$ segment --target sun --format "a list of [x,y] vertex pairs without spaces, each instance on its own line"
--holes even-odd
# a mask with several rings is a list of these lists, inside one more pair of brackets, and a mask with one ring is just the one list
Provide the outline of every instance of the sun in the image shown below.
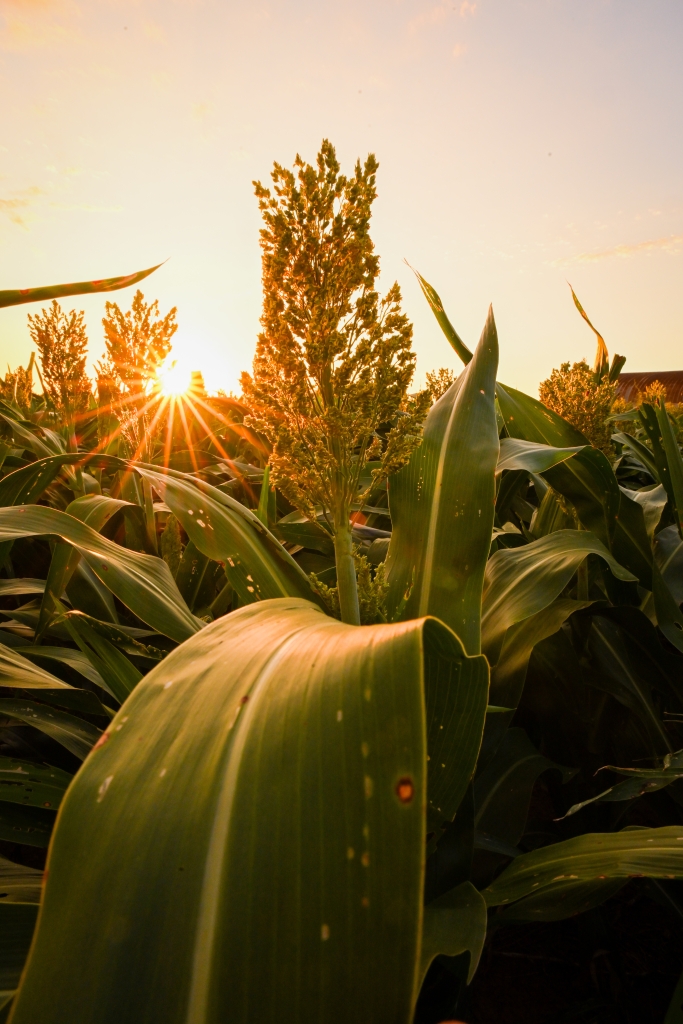
[[190,369],[176,359],[168,359],[160,368],[157,375],[159,383],[159,387],[162,394],[169,397],[182,395],[188,391],[190,387],[192,378],[192,374]]

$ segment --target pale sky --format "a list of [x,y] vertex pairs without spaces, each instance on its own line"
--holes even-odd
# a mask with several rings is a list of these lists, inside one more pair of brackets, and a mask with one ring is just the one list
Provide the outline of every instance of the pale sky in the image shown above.
[[[471,346],[479,337],[489,303],[493,303],[501,346],[501,379],[535,394],[538,382],[562,361],[594,357],[594,337],[574,309],[566,282],[571,282],[610,349],[627,355],[627,370],[683,369],[683,0],[257,0],[0,0],[0,288],[36,286],[130,272],[169,259],[143,286],[146,296],[178,307],[177,355],[204,372],[208,388],[236,389],[239,370],[250,367],[260,312],[259,216],[251,181],[267,179],[273,159],[290,165],[297,151],[312,162],[323,137],[331,138],[345,169],[372,150],[381,162],[372,234],[382,261],[382,288],[398,278],[415,331],[419,384],[428,369],[459,366],[403,261],[407,259],[436,287],[457,330]],[[29,358],[30,345],[25,316],[39,306],[0,310],[0,372]],[[86,310],[93,358],[102,354],[102,295],[62,302]],[[129,306],[132,289],[111,297]]]

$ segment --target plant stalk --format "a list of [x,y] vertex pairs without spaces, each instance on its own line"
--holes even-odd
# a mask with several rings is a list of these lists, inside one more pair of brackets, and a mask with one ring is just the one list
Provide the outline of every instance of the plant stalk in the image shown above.
[[360,625],[359,605],[352,536],[347,515],[345,523],[335,523],[334,542],[336,567],[337,571],[337,584],[342,621],[349,624]]

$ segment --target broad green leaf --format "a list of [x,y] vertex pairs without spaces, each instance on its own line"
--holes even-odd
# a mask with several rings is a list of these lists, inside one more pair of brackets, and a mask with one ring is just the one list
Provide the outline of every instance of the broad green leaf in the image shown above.
[[659,484],[652,488],[645,490],[633,491],[622,486],[620,490],[630,499],[641,505],[647,534],[652,542],[668,498],[664,486]]
[[589,606],[592,602],[578,601],[567,598],[558,598],[542,609],[508,628],[498,660],[492,669],[490,698],[507,708],[517,708],[522,694],[530,656],[536,644],[555,633],[573,613]]
[[88,722],[58,709],[30,701],[11,698],[0,698],[0,714],[12,717],[36,728],[55,740],[80,759],[84,759],[102,734],[100,730]]
[[[449,673],[440,659],[459,658],[459,644],[445,626],[432,620],[353,628],[324,615],[313,604],[290,598],[253,604],[216,621],[174,652],[142,680],[72,784],[61,808],[38,931],[14,1009],[14,1024],[67,1022],[117,1024],[131,1015],[168,1024],[277,1020],[332,1024],[409,1024],[416,993],[421,928],[426,795],[426,731],[423,689],[448,687]],[[140,949],[155,949],[153,967]]]
[[585,446],[565,447],[553,447],[549,445],[520,439],[515,437],[502,438],[500,444],[500,455],[496,470],[497,474],[505,470],[525,470],[531,473],[542,474],[552,467],[568,460],[578,453],[584,450]]
[[465,952],[470,954],[467,982],[471,981],[477,969],[486,936],[487,922],[487,906],[482,896],[470,882],[466,882],[428,904],[424,911],[421,958],[421,977],[424,978],[433,959],[440,954],[455,956]]
[[539,776],[550,769],[560,772],[565,782],[574,774],[573,770],[557,764],[540,754],[523,729],[517,727],[508,729],[490,761],[474,781],[475,828],[513,846],[517,844],[524,832],[533,788]]
[[597,672],[592,683],[612,695],[621,703],[632,711],[660,752],[671,750],[670,739],[653,699],[649,673],[643,672],[633,658],[628,644],[624,642],[623,630],[618,623],[598,611],[593,617],[590,632],[587,639],[587,648]]
[[[103,681],[100,675],[87,658],[79,651],[71,648],[42,646],[38,647],[25,646],[17,649],[16,653],[31,660],[36,659],[39,664],[43,660],[61,662],[74,669],[91,682],[101,686]],[[52,676],[55,680],[50,686],[66,685]]]
[[669,526],[659,532],[655,538],[654,547],[654,554],[656,562],[661,574],[677,604],[683,604],[683,542],[676,526]]
[[632,435],[621,432],[617,432],[611,436],[616,441],[624,447],[640,462],[653,478],[658,485],[662,486],[660,479],[660,473],[659,468],[651,450],[639,440]]
[[499,452],[494,396],[498,351],[497,334],[491,310],[474,357],[452,387],[432,408],[424,424],[423,440],[405,467],[391,479],[389,494],[393,531],[386,563],[389,588],[387,602],[392,617],[412,618],[433,614],[455,630],[469,654],[480,653],[481,590],[493,525],[495,492],[494,474]]
[[537,400],[513,389],[497,384],[497,398],[509,434],[513,437],[536,443],[560,447],[581,447],[574,457],[547,470],[544,475],[552,487],[571,501],[584,528],[592,532],[608,547],[616,525],[620,499],[619,487],[609,462],[603,453],[591,447],[583,434]]
[[598,555],[606,562],[614,576],[621,580],[635,580],[634,576],[620,565],[600,541],[587,531],[562,530],[550,534],[523,547],[496,551],[487,564],[482,609],[482,647],[492,664],[496,663],[506,631],[515,624],[549,606],[561,593],[588,554]]
[[659,629],[666,637],[679,651],[683,652],[683,612],[674,598],[657,565],[655,563],[652,568],[652,587],[653,601]]
[[44,592],[46,581],[39,579],[29,579],[14,578],[10,579],[0,579],[0,596],[4,597],[11,596],[19,596],[27,594],[41,594]]
[[49,844],[55,819],[55,813],[47,809],[21,806],[14,804],[0,802],[0,840],[43,848],[47,848]]
[[69,685],[50,673],[26,660],[22,653],[25,648],[12,649],[0,643],[0,686],[8,686],[26,688],[59,688],[70,689]]
[[93,293],[108,292],[131,286],[140,282],[159,268],[160,264],[148,269],[125,276],[59,285],[24,289],[0,291],[0,308],[32,302],[40,302],[56,298]]
[[141,673],[126,656],[104,637],[98,634],[89,624],[86,616],[78,612],[62,614],[60,619],[66,626],[73,640],[101,677],[104,688],[121,704],[125,701],[142,677]]
[[[574,447],[583,448],[590,447],[590,443],[584,434],[538,400],[507,386],[497,383],[496,387],[499,406],[510,437],[553,447],[564,448]],[[569,460],[572,466],[574,460]]]
[[210,485],[179,474],[165,474],[140,465],[137,472],[151,483],[175,515],[198,550],[213,560],[224,563],[226,575],[243,604],[270,598],[293,596],[318,601],[309,580],[282,545],[246,507]]
[[0,857],[0,890],[3,894],[2,903],[39,903],[41,894],[43,872],[37,869],[18,864]]
[[643,505],[633,500],[622,488],[621,493],[618,517],[612,541],[612,552],[619,563],[633,573],[645,589],[652,590],[652,547],[646,528]]
[[34,931],[39,907],[33,903],[8,902],[4,904],[0,900],[0,992],[7,993],[17,989],[18,984]]
[[73,776],[63,770],[46,765],[37,764],[0,755],[0,801],[19,804],[26,806],[50,808],[56,810]]
[[317,523],[311,521],[300,523],[290,523],[278,522],[274,528],[275,535],[281,540],[291,544],[298,545],[311,550],[317,551],[322,554],[332,556],[334,555],[334,546],[333,541],[328,532]]
[[657,420],[661,434],[662,444],[666,458],[670,484],[668,489],[673,501],[674,510],[678,521],[679,530],[683,529],[683,459],[672,426],[670,419],[662,399],[656,410]]
[[[80,562],[80,553],[64,540],[58,540],[54,548],[43,597],[37,631],[37,639],[43,635],[56,611],[56,603],[69,583]],[[110,519],[122,509],[129,510],[135,509],[138,515],[143,511],[138,506],[122,500],[100,495],[86,495],[71,502],[66,509],[66,513],[86,524],[99,533]],[[107,608],[112,621],[117,621],[116,610],[110,597]],[[95,611],[91,606],[90,611]]]
[[9,473],[0,480],[0,506],[28,504],[35,502],[58,475],[64,466],[85,465],[93,464],[101,468],[107,468],[112,470],[125,468],[126,462],[104,454],[67,454],[40,458],[35,462]]
[[428,825],[438,828],[442,823],[454,819],[475,769],[485,722],[489,684],[489,670],[486,658],[480,655],[468,657],[460,640],[436,625],[436,620],[428,620],[424,630],[431,643],[425,652],[426,680],[426,715],[429,758],[428,767]]
[[139,618],[160,632],[180,642],[199,630],[203,624],[193,616],[181,598],[167,565],[162,559],[128,550],[101,536],[92,528],[63,512],[48,507],[27,505],[0,509],[0,540],[15,540],[26,536],[56,535],[73,545],[86,560],[100,580]]
[[537,921],[549,922],[562,920],[584,912],[598,906],[617,894],[628,881],[623,878],[617,878],[585,882],[558,882],[554,885],[531,894],[505,907],[499,907],[493,921],[503,924]]
[[588,833],[523,855],[515,859],[482,894],[488,906],[506,905],[537,892],[549,896],[564,894],[570,883],[586,884],[640,876],[659,878],[683,878],[683,826],[669,826],[659,828],[596,834]]

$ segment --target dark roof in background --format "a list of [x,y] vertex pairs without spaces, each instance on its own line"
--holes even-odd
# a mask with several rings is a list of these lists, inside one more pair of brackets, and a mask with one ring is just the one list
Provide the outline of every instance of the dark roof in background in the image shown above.
[[621,373],[618,380],[617,389],[617,395],[629,401],[636,401],[638,393],[644,391],[648,385],[658,381],[666,388],[666,401],[676,404],[683,403],[683,370],[677,371],[646,372],[638,373]]

